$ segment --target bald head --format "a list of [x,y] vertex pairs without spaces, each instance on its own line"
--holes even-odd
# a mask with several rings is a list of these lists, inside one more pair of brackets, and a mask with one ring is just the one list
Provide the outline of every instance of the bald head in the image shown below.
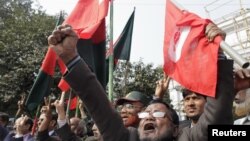
[[73,132],[78,136],[83,137],[87,132],[86,123],[84,122],[85,121],[77,117],[73,117],[70,119],[70,123],[71,131]]

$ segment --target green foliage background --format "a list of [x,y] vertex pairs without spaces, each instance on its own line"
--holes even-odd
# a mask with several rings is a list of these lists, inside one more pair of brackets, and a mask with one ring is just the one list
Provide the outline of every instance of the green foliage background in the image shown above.
[[[114,95],[116,99],[122,97],[131,91],[139,91],[150,96],[153,96],[155,89],[156,85],[156,81],[163,78],[163,70],[161,66],[156,67],[155,68],[153,64],[144,64],[142,60],[140,60],[140,61],[132,63],[129,62],[127,63],[123,61],[120,61],[117,68],[114,73]],[[164,96],[164,100],[168,103],[170,103],[169,95],[168,94],[168,90]]]
[[32,0],[1,0],[0,3],[1,7],[0,8],[0,104],[0,111],[9,111],[10,113],[14,112],[17,107],[17,101],[20,97],[21,93],[27,95],[31,87],[35,78],[35,73],[37,73],[40,67],[42,59],[47,49],[47,37],[55,27],[56,17],[49,16],[42,11],[38,9],[32,9]]

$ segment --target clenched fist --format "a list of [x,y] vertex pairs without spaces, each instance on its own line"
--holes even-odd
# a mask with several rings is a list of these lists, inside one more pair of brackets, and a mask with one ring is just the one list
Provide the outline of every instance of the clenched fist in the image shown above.
[[52,36],[51,34],[48,38],[48,43],[49,45],[56,53],[64,62],[66,64],[72,59],[77,56],[77,52],[76,45],[78,40],[78,36],[77,35],[71,27],[70,25],[59,25],[56,30],[53,31]]

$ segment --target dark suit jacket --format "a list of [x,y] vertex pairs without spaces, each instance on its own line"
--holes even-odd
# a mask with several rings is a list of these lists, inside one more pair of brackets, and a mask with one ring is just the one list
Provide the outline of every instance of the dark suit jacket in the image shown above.
[[8,130],[2,126],[0,124],[0,141],[3,141],[6,136],[7,136],[8,132]]
[[[82,60],[75,64],[64,77],[64,78],[75,91],[79,96],[87,108],[95,122],[101,133],[103,137],[104,141],[139,141],[137,129],[133,128],[125,128],[121,119],[119,115],[110,105],[109,101],[103,88],[96,78],[95,74],[91,72],[85,62]],[[203,141],[207,140],[207,124],[229,124],[233,123],[232,117],[233,85],[233,67],[232,69],[233,61],[227,61],[218,62],[219,66],[218,80],[216,92],[217,93],[216,98],[218,99],[208,98],[204,113],[201,117],[196,127],[189,130],[181,132],[178,139],[180,141]]]
[[56,129],[55,132],[57,136],[49,136],[48,131],[49,130],[41,131],[43,132],[38,132],[36,139],[36,141],[59,141],[59,139],[63,141],[82,141],[81,138],[77,137],[72,131],[71,133],[71,130],[68,124],[66,123],[65,125],[60,128]]
[[[5,138],[4,141],[24,141],[24,139],[23,137],[15,138],[14,135],[15,137],[15,133],[14,132],[10,132]],[[35,141],[35,140],[31,134],[28,134],[25,138],[26,140],[25,141]]]
[[60,128],[59,128],[56,130],[55,131],[60,138],[64,141],[82,141],[80,137],[76,136],[71,130],[69,125],[66,123],[65,125]]

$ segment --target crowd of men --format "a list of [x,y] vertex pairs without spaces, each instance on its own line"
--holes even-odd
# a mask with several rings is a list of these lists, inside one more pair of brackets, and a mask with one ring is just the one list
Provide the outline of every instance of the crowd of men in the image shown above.
[[[167,77],[157,82],[156,88],[154,96],[150,97],[138,91],[133,91],[129,93],[123,98],[117,100],[114,105],[110,103],[102,86],[97,80],[95,75],[84,61],[79,57],[76,47],[78,37],[70,25],[62,25],[57,28],[48,39],[49,45],[63,61],[66,65],[68,70],[64,77],[75,93],[81,100],[80,108],[81,112],[81,117],[75,117],[67,118],[64,99],[65,93],[62,93],[60,99],[51,102],[47,99],[45,99],[44,105],[41,109],[39,118],[37,122],[37,127],[34,129],[36,122],[26,115],[20,116],[16,119],[12,131],[7,128],[9,119],[9,115],[5,113],[0,113],[0,140],[7,141],[12,141],[16,140],[31,141],[35,140],[42,141],[95,141],[157,141],[205,141],[208,137],[208,125],[217,124],[234,124],[233,113],[233,102],[235,99],[236,115],[243,117],[235,121],[235,124],[249,124],[250,118],[250,89],[250,75],[250,71],[246,69],[238,70],[234,72],[233,61],[228,59],[223,58],[218,60],[218,75],[216,93],[216,98],[206,97],[202,94],[196,93],[185,88],[182,90],[184,106],[184,110],[190,121],[185,125],[180,122],[176,111],[168,104],[163,101],[163,96],[168,87],[170,78]],[[217,35],[225,35],[216,25],[212,24],[207,31],[206,35],[214,35],[208,39],[214,38]],[[93,121],[93,127],[90,132],[88,129],[86,118],[84,111],[83,104]]]

